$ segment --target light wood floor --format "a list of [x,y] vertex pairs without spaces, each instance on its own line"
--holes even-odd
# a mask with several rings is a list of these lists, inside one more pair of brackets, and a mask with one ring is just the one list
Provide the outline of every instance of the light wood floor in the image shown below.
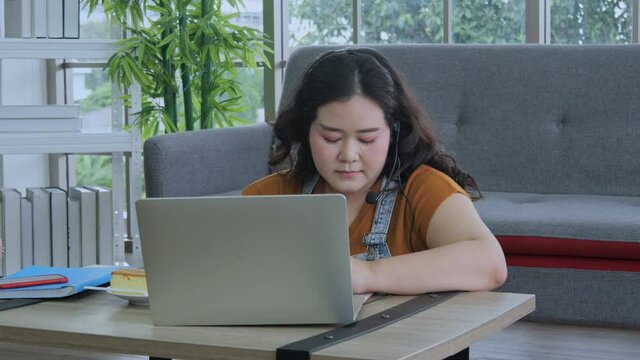
[[522,360],[526,359],[547,360],[601,360],[640,359],[640,329],[624,329],[547,324],[524,321],[520,321],[498,333],[472,346],[470,350],[472,360]]
[[[526,359],[545,360],[572,360],[576,359],[597,360],[640,359],[640,329],[624,329],[571,326],[520,321],[500,332],[478,343],[471,347],[471,359],[478,360],[522,360]],[[101,360],[122,360],[147,359],[147,357],[118,354],[111,354],[74,351],[48,347],[30,346],[0,343],[0,359],[7,360],[38,360],[42,359],[61,360],[78,360],[82,359]]]

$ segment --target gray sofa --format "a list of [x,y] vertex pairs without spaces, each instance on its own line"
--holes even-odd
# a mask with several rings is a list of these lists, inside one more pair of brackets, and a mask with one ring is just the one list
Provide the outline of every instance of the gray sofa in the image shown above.
[[[529,318],[535,320],[584,324],[600,324],[639,327],[640,317],[640,46],[480,45],[382,45],[373,47],[381,51],[401,70],[435,123],[446,149],[454,155],[461,167],[476,177],[486,199],[475,203],[480,215],[501,242],[509,263],[509,279],[499,290],[537,294],[537,309]],[[155,137],[144,144],[146,187],[148,196],[192,196],[234,192],[270,171],[266,163],[273,141],[267,124]],[[291,95],[304,68],[320,53],[332,47],[306,47],[295,50],[287,62],[283,100]]]

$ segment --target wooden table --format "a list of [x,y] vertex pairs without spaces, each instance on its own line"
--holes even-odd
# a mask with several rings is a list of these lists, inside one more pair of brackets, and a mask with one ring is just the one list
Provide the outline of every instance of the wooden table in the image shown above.
[[[152,356],[156,357],[188,359],[275,359],[275,348],[330,330],[332,327],[310,326],[213,327],[163,327],[151,324],[149,307],[129,305],[127,301],[102,292],[87,292],[67,299],[53,300],[0,312],[0,341]],[[491,335],[520,319],[535,309],[534,295],[489,292],[462,293],[431,308],[378,330],[312,353],[312,359],[404,359],[408,358],[439,359],[458,353],[474,343]],[[365,305],[359,318],[371,315],[406,301],[411,297],[389,296]]]

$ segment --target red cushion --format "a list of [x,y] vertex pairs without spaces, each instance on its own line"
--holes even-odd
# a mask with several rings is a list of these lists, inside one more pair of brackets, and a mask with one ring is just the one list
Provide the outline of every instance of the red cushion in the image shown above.
[[558,256],[532,255],[506,255],[507,266],[515,266],[545,268],[579,269],[588,270],[621,271],[640,272],[640,262],[632,260],[606,259],[600,258],[580,257]]
[[640,260],[640,242],[603,241],[597,240],[587,240],[533,236],[497,236],[497,237],[506,255],[538,255],[559,256],[630,260]]

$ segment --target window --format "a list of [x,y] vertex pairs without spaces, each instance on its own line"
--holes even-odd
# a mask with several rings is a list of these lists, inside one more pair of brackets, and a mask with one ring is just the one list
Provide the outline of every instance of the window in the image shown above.
[[[244,111],[237,115],[248,123],[263,122],[265,118],[264,101],[264,68],[259,68],[255,70],[244,68],[239,68],[236,80],[241,86],[241,89],[244,95],[243,102]],[[234,24],[253,28],[262,31],[263,29],[263,4],[261,0],[244,0],[244,7],[240,9],[239,15],[232,20]],[[223,11],[230,13],[235,10],[223,2]]]
[[520,0],[456,0],[452,1],[453,9],[453,43],[499,44],[504,43],[525,43],[525,35],[526,1]]
[[430,0],[404,1],[362,0],[360,39],[362,43],[379,44],[406,43],[443,43],[443,2]]
[[[638,31],[632,28],[634,9],[640,1],[636,0],[542,0],[536,1],[514,0],[401,0],[395,1],[373,0],[343,0],[328,2],[320,2],[313,0],[289,0],[288,4],[289,44],[291,49],[301,45],[324,44],[354,44],[353,33],[354,25],[359,31],[359,43],[379,44],[384,43],[442,43],[444,30],[450,25],[453,31],[452,43],[527,43],[527,20],[551,27],[550,43],[575,44],[602,43],[621,44],[634,42],[633,33]],[[359,3],[361,15],[357,24],[354,24],[354,9]],[[538,11],[537,6],[548,9]],[[545,13],[550,13],[550,19],[546,18]],[[448,20],[446,13],[452,14]]]
[[[106,78],[105,72],[98,68],[84,68],[80,67],[68,69],[73,80],[72,93],[72,103],[79,106],[82,119],[82,131],[102,131],[109,132],[112,128],[111,117],[112,89],[111,84]],[[112,175],[111,156],[85,155],[75,155],[75,177],[77,185],[95,185],[112,186]]]
[[[79,105],[83,131],[103,131],[108,132],[112,130],[112,113],[111,109],[112,97],[111,83],[107,80],[106,74],[99,63],[84,63],[82,59],[66,59],[63,66],[66,80],[70,83],[65,88],[67,104]],[[70,155],[70,168],[73,172],[68,180],[74,185],[100,185],[112,187],[112,175],[111,156],[101,155]],[[93,40],[117,38],[117,32],[112,31],[111,23],[106,19],[101,6],[99,4],[89,16],[88,7],[81,7],[80,14],[80,39]],[[57,86],[65,87],[62,83]],[[103,59],[105,64],[107,59]]]
[[321,1],[313,0],[289,0],[289,45],[290,49],[303,45],[334,44],[344,44],[353,43],[353,11],[352,0]]
[[82,126],[83,130],[94,131],[111,131],[112,127],[111,122],[112,88],[111,83],[107,80],[105,72],[99,68],[87,68],[79,67],[66,70],[71,72],[71,76],[73,80],[73,94],[72,103],[79,106],[82,119]]
[[624,44],[632,42],[632,1],[628,0],[553,0],[551,4],[551,42],[561,44]]
[[106,20],[104,15],[102,6],[98,5],[94,10],[90,16],[88,12],[88,7],[81,6],[80,13],[80,39],[105,39],[118,38],[116,33],[112,30],[110,21]]

